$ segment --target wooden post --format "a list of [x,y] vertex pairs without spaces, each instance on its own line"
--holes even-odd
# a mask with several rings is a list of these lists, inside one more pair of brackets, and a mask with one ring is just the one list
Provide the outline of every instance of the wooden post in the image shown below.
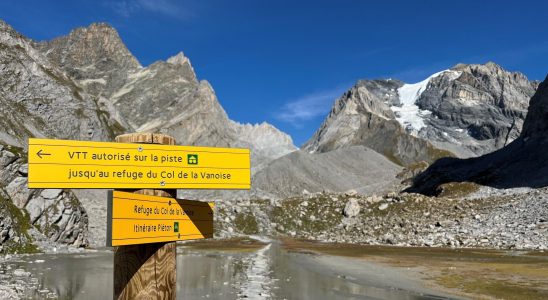
[[[116,247],[114,257],[114,299],[176,299],[176,242],[169,242],[167,243],[156,243]],[[175,141],[173,137],[161,134],[146,133],[123,134],[116,137],[116,142],[150,144],[161,144],[174,145]],[[124,190],[124,191],[142,194],[169,197],[176,197],[176,189],[159,190],[149,189],[140,189],[138,190]]]

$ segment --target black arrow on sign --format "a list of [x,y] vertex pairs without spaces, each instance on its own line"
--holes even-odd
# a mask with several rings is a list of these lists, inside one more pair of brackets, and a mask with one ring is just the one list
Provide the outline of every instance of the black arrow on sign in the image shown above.
[[43,157],[41,156],[49,156],[52,154],[46,153],[41,152],[44,150],[40,149],[37,153],[37,156],[42,159]]

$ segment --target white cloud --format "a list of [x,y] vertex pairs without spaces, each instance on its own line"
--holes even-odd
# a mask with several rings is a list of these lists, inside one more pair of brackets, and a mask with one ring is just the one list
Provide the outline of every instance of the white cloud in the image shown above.
[[326,114],[330,109],[335,100],[347,89],[342,87],[336,87],[338,88],[311,93],[290,101],[283,105],[280,112],[275,115],[276,118],[282,121],[291,123],[295,126],[299,127],[301,123]]
[[193,15],[191,11],[188,7],[183,8],[180,2],[172,0],[122,0],[120,1],[111,1],[105,2],[105,5],[109,7],[120,15],[127,18],[141,11],[142,11],[160,14],[170,17],[181,19],[187,19]]
[[105,6],[109,7],[110,8],[115,12],[120,15],[127,18],[139,10],[139,6],[136,1],[107,1],[109,2],[104,2]]

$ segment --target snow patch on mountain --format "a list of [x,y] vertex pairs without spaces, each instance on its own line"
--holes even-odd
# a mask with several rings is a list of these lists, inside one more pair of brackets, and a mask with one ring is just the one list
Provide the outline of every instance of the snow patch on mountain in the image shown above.
[[395,113],[397,121],[410,133],[415,134],[419,132],[423,128],[427,126],[424,121],[424,117],[432,113],[428,110],[421,110],[416,104],[416,102],[424,91],[426,90],[429,84],[432,79],[441,75],[447,73],[452,77],[457,78],[461,72],[449,70],[444,70],[434,74],[422,81],[412,84],[405,84],[396,90],[398,91],[400,106],[390,106],[391,110]]

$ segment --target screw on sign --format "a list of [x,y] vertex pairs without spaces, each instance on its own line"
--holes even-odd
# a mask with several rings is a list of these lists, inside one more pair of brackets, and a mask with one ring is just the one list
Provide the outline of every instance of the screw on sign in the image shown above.
[[173,138],[164,134],[137,133],[116,136],[116,143],[41,139],[29,139],[29,163],[28,188],[77,188],[120,189],[109,192],[107,215],[107,245],[116,247],[114,257],[114,299],[175,299],[176,287],[176,241],[213,237],[213,203],[176,199],[176,188],[206,189],[251,189],[250,154],[249,149],[186,146],[176,146]]

